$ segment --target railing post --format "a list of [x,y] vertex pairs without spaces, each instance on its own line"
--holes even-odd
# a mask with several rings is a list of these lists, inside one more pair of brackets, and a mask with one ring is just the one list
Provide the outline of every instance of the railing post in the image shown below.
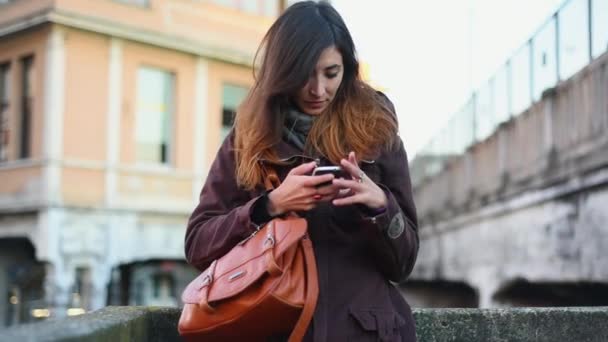
[[553,132],[552,128],[553,123],[552,121],[553,117],[554,103],[555,99],[553,95],[544,99],[543,114],[544,137],[543,141],[544,143],[544,147],[543,151],[546,157],[550,153],[553,147],[554,142],[553,141]]
[[555,20],[555,46],[556,52],[555,50],[556,56],[556,84],[560,82],[561,78],[560,71],[561,56],[560,55],[560,44],[559,33],[560,31],[558,11],[554,14]]
[[530,47],[529,52],[529,62],[530,66],[529,71],[530,72],[529,79],[530,87],[529,92],[530,102],[530,106],[532,106],[534,102],[534,85],[535,87],[534,80],[534,49],[533,38],[535,37],[533,37],[529,39],[528,43]]
[[588,0],[588,29],[589,49],[589,64],[593,59],[593,17],[592,12],[593,0]]
[[478,113],[477,108],[477,92],[473,92],[471,98],[471,107],[472,115],[471,113],[472,119],[472,139],[469,145],[470,147],[478,142],[478,122],[477,117]]
[[513,110],[513,103],[512,94],[513,96],[512,87],[513,84],[512,75],[511,59],[510,57],[505,66],[506,70],[506,74],[507,92],[506,97],[507,95],[507,104],[508,116],[510,120],[514,115]]

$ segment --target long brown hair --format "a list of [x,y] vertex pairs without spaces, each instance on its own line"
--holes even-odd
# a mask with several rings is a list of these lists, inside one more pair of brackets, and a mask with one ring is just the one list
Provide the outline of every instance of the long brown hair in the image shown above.
[[261,63],[254,74],[255,82],[247,97],[239,108],[235,120],[235,150],[237,183],[247,189],[252,189],[262,181],[261,159],[279,162],[274,148],[281,140],[285,109],[289,105],[289,97],[304,86],[312,73],[323,50],[334,45],[342,55],[344,67],[343,79],[334,99],[328,107],[315,121],[307,139],[307,146],[320,153],[336,165],[351,151],[355,151],[359,159],[372,158],[383,148],[390,146],[394,142],[397,132],[397,119],[387,106],[387,101],[372,88],[361,80],[353,40],[343,20],[330,4],[322,2],[305,1],[292,5],[274,22],[262,41],[255,58],[256,62],[261,58]]

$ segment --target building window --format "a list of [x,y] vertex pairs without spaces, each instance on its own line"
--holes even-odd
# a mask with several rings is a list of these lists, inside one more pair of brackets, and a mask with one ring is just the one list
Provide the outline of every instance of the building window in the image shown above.
[[10,88],[10,64],[8,63],[0,65],[0,162],[6,161],[8,157],[9,128],[8,115],[10,95],[11,97]]
[[137,280],[135,283],[134,296],[133,294],[134,300],[134,304],[129,304],[132,305],[144,305],[144,301],[146,296],[145,292],[146,288],[145,284],[143,280]]
[[153,298],[156,300],[169,300],[175,297],[176,293],[175,284],[175,279],[171,274],[167,273],[157,273],[152,276],[153,284]]
[[261,12],[264,16],[269,17],[277,17],[279,14],[279,5],[278,1],[274,0],[261,0],[262,5]]
[[29,158],[31,155],[31,133],[32,121],[33,89],[34,82],[33,81],[33,66],[34,60],[33,56],[29,56],[21,59],[21,115],[19,134],[20,138],[19,158]]
[[275,17],[278,15],[279,1],[281,0],[211,0],[212,3],[225,7],[231,8],[237,10],[250,14],[271,17]]
[[221,139],[223,141],[230,131],[233,125],[234,121],[234,117],[237,109],[240,104],[244,99],[248,92],[248,88],[241,86],[234,85],[230,84],[224,84],[222,92],[222,116]]
[[136,160],[139,162],[157,164],[169,164],[171,159],[171,145],[173,128],[173,124],[172,120],[174,108],[174,74],[163,70],[145,67],[141,67],[138,72],[138,87],[136,121]]
[[149,0],[114,0],[114,1],[126,4],[131,5],[142,7],[149,7]]

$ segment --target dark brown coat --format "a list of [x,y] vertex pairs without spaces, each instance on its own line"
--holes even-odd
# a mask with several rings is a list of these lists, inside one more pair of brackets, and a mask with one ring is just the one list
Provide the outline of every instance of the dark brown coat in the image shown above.
[[[391,282],[404,281],[414,266],[418,249],[417,220],[411,190],[406,153],[400,139],[391,150],[383,152],[375,161],[360,162],[362,170],[384,190],[388,199],[388,209],[383,213],[374,217],[367,216],[366,212],[357,206],[335,207],[330,204],[323,204],[305,214],[317,261],[320,293],[316,310],[305,340],[312,341],[416,341],[415,328],[410,308]],[[185,248],[187,261],[202,271],[214,260],[226,253],[237,243],[251,234],[257,228],[250,218],[252,207],[264,190],[245,191],[237,186],[235,179],[235,165],[232,138],[231,134],[220,148],[201,193],[200,202],[190,218],[186,235]],[[291,168],[313,159],[287,143],[283,142],[277,146],[278,155],[290,165],[284,166],[272,165],[283,180]],[[321,164],[328,163],[321,159]]]

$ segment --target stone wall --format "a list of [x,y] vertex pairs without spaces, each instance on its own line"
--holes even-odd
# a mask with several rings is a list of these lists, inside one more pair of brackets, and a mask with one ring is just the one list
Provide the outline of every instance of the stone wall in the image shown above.
[[[608,341],[608,307],[596,307],[594,308],[529,308],[507,309],[415,309],[414,314],[419,342],[464,341],[468,342],[509,341],[574,341],[581,342]],[[162,342],[181,341],[177,333],[177,323],[180,311],[174,308],[132,307],[108,307],[94,312],[73,318],[25,325],[7,330],[0,334],[0,341],[41,341],[56,342],[79,341],[131,341]]]

